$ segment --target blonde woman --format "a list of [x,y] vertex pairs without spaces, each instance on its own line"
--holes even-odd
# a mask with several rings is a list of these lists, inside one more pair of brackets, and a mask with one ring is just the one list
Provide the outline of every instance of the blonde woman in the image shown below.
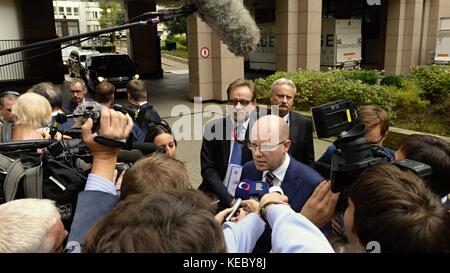
[[47,99],[39,94],[33,93],[25,93],[18,97],[12,109],[12,113],[16,115],[17,119],[12,129],[12,140],[22,140],[43,139],[44,135],[41,129],[49,124],[51,120],[52,109]]

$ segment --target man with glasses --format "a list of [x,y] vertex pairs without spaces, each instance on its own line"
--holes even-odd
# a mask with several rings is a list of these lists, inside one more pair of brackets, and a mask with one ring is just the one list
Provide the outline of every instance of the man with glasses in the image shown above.
[[254,83],[247,80],[238,79],[234,81],[228,86],[227,91],[228,102],[227,109],[227,113],[230,113],[226,117],[210,121],[205,127],[201,151],[201,173],[203,181],[199,189],[207,193],[211,193],[220,200],[219,204],[219,208],[228,208],[235,198],[229,192],[223,181],[226,175],[229,164],[242,165],[246,162],[252,159],[250,150],[246,147],[245,143],[248,139],[249,129],[254,120],[253,115],[255,107],[254,94]]
[[2,124],[6,122],[8,122],[13,123],[15,118],[15,117],[11,112],[13,106],[17,98],[20,94],[18,92],[12,91],[6,91],[1,94],[0,95],[0,123]]
[[[303,206],[319,184],[325,179],[314,170],[308,166],[294,159],[288,154],[291,144],[289,137],[289,127],[283,118],[273,115],[267,115],[257,120],[251,130],[250,140],[247,145],[252,150],[253,161],[247,162],[244,166],[242,171],[241,180],[248,179],[255,181],[266,181],[271,186],[281,187],[284,193],[288,198],[288,202],[293,210],[299,212]],[[266,229],[256,244],[254,252],[269,252],[271,248],[270,239],[270,228],[266,224]]]
[[67,113],[72,113],[78,105],[84,102],[86,98],[87,88],[83,80],[79,79],[73,79],[70,85],[70,90],[72,95],[71,99],[67,105],[65,111],[66,109]]

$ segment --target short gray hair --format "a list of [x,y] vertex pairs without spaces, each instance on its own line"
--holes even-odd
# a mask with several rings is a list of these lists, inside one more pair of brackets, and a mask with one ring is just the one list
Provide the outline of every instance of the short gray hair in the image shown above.
[[284,84],[289,86],[294,89],[295,94],[297,91],[295,83],[291,80],[286,78],[281,78],[276,80],[272,83],[271,90],[272,94],[276,86],[280,85],[284,85]]
[[0,219],[3,219],[0,223],[0,253],[23,253],[46,252],[50,252],[51,247],[46,240],[46,236],[48,232],[52,227],[60,218],[60,214],[53,201],[46,199],[19,199],[0,205]]
[[70,86],[72,86],[77,83],[78,83],[82,86],[83,90],[84,91],[88,90],[87,89],[86,85],[84,81],[84,80],[76,78],[72,80],[70,84]]

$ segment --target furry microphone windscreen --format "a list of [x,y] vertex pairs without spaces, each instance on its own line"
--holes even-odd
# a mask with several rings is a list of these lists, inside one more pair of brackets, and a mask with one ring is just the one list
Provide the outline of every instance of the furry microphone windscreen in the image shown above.
[[195,4],[197,7],[197,13],[203,21],[207,24],[217,33],[220,38],[227,46],[229,50],[237,56],[244,56],[256,48],[260,38],[260,31],[250,13],[244,6],[241,0],[186,0],[190,4]]

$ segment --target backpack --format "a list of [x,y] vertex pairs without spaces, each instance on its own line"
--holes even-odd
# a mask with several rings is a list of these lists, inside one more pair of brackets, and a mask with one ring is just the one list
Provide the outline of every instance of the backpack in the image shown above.
[[69,230],[72,222],[79,192],[84,190],[87,178],[67,162],[52,158],[50,153],[46,152],[43,154],[37,154],[30,156],[20,155],[17,159],[13,159],[3,154],[0,154],[0,204],[21,198],[43,198],[53,200],[60,213],[62,222],[67,230]]

